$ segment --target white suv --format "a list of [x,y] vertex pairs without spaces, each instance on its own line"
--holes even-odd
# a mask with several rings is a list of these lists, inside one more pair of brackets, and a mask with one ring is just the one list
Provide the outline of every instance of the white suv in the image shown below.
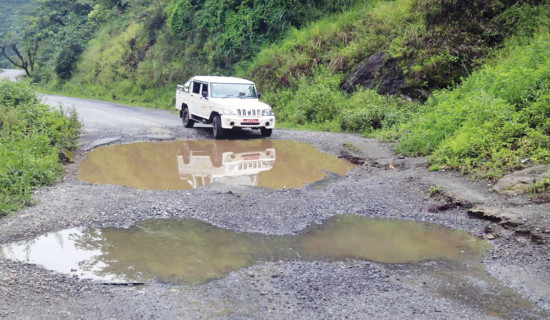
[[259,129],[262,136],[270,136],[275,125],[275,116],[270,106],[259,101],[260,96],[253,82],[240,78],[212,76],[195,76],[187,81],[184,86],[178,84],[176,94],[176,109],[180,110],[180,116],[185,127],[190,128],[197,122],[212,124],[214,138],[223,138],[227,130],[238,128],[244,128]]

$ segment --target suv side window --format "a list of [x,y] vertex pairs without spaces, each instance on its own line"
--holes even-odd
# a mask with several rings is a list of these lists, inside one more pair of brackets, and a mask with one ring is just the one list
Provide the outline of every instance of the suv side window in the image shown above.
[[207,83],[203,83],[202,86],[201,96],[204,96],[206,94],[207,97],[208,95],[208,85]]
[[201,83],[199,82],[193,82],[193,87],[192,92],[196,94],[200,94],[200,89]]

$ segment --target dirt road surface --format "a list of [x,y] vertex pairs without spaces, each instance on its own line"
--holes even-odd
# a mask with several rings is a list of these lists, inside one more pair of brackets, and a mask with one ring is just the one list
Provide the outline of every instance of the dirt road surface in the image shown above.
[[[78,165],[89,151],[101,146],[142,141],[161,141],[191,139],[211,139],[211,129],[206,126],[190,129],[184,129],[177,115],[169,111],[144,109],[97,101],[46,95],[43,100],[52,106],[75,107],[85,127],[75,162],[66,166],[66,174],[57,184],[34,191],[35,205],[0,220],[0,244],[29,239],[47,233],[75,227],[127,227],[139,221],[155,218],[192,218],[231,230],[281,235],[298,233],[308,226],[340,214],[431,222],[468,232],[491,244],[489,252],[476,262],[425,261],[407,264],[388,264],[349,259],[337,262],[317,261],[264,261],[230,272],[227,276],[201,284],[148,282],[142,285],[112,285],[46,270],[40,266],[0,258],[0,317],[6,319],[359,319],[479,319],[548,318],[550,314],[550,252],[548,242],[550,207],[546,204],[535,204],[526,196],[505,196],[490,191],[491,185],[485,181],[472,181],[456,172],[429,172],[424,158],[406,158],[394,154],[390,146],[357,135],[285,130],[274,130],[273,140],[296,140],[312,144],[324,152],[352,157],[364,163],[345,177],[331,177],[321,183],[297,189],[271,190],[253,187],[231,187],[219,184],[186,191],[142,190],[114,185],[97,185],[77,180]],[[498,210],[516,209],[515,224],[474,218],[467,212],[480,205]],[[244,131],[231,139],[249,139],[259,137],[259,133]],[[3,75],[14,77],[8,69]]]

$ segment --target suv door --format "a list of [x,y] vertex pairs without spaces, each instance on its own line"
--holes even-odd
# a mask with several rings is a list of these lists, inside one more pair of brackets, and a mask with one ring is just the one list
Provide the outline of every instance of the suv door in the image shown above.
[[201,116],[200,111],[200,100],[199,100],[201,89],[201,82],[194,80],[190,85],[189,97],[189,101],[188,102],[190,114],[197,116]]
[[[201,117],[205,119],[209,119],[211,110],[209,94],[209,87],[208,83],[202,82],[201,85],[200,92],[198,100],[198,107],[197,111]],[[204,97],[204,94],[206,94],[206,97]]]

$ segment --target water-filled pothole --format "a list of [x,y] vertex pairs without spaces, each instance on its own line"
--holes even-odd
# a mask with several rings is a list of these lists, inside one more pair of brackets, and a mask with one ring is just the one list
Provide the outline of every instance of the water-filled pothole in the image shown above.
[[479,258],[489,247],[486,243],[463,232],[432,224],[395,220],[380,220],[349,215],[332,217],[322,225],[313,225],[299,235],[281,236],[270,236],[226,230],[192,219],[147,220],[127,229],[115,228],[89,229],[84,230],[72,229],[45,235],[30,241],[4,245],[1,253],[7,258],[41,265],[49,269],[103,281],[142,282],[154,279],[158,281],[198,283],[222,277],[233,270],[252,265],[260,261],[331,261],[347,259],[368,260],[385,263],[407,263],[441,259],[457,261]]
[[117,184],[141,189],[164,190],[183,190],[196,188],[215,182],[227,184],[248,185],[275,189],[296,188],[321,180],[330,172],[341,175],[347,173],[356,166],[333,155],[322,152],[313,146],[305,143],[294,141],[262,140],[188,140],[188,141],[132,143],[99,148],[90,152],[82,162],[79,171],[79,179],[97,184]]

